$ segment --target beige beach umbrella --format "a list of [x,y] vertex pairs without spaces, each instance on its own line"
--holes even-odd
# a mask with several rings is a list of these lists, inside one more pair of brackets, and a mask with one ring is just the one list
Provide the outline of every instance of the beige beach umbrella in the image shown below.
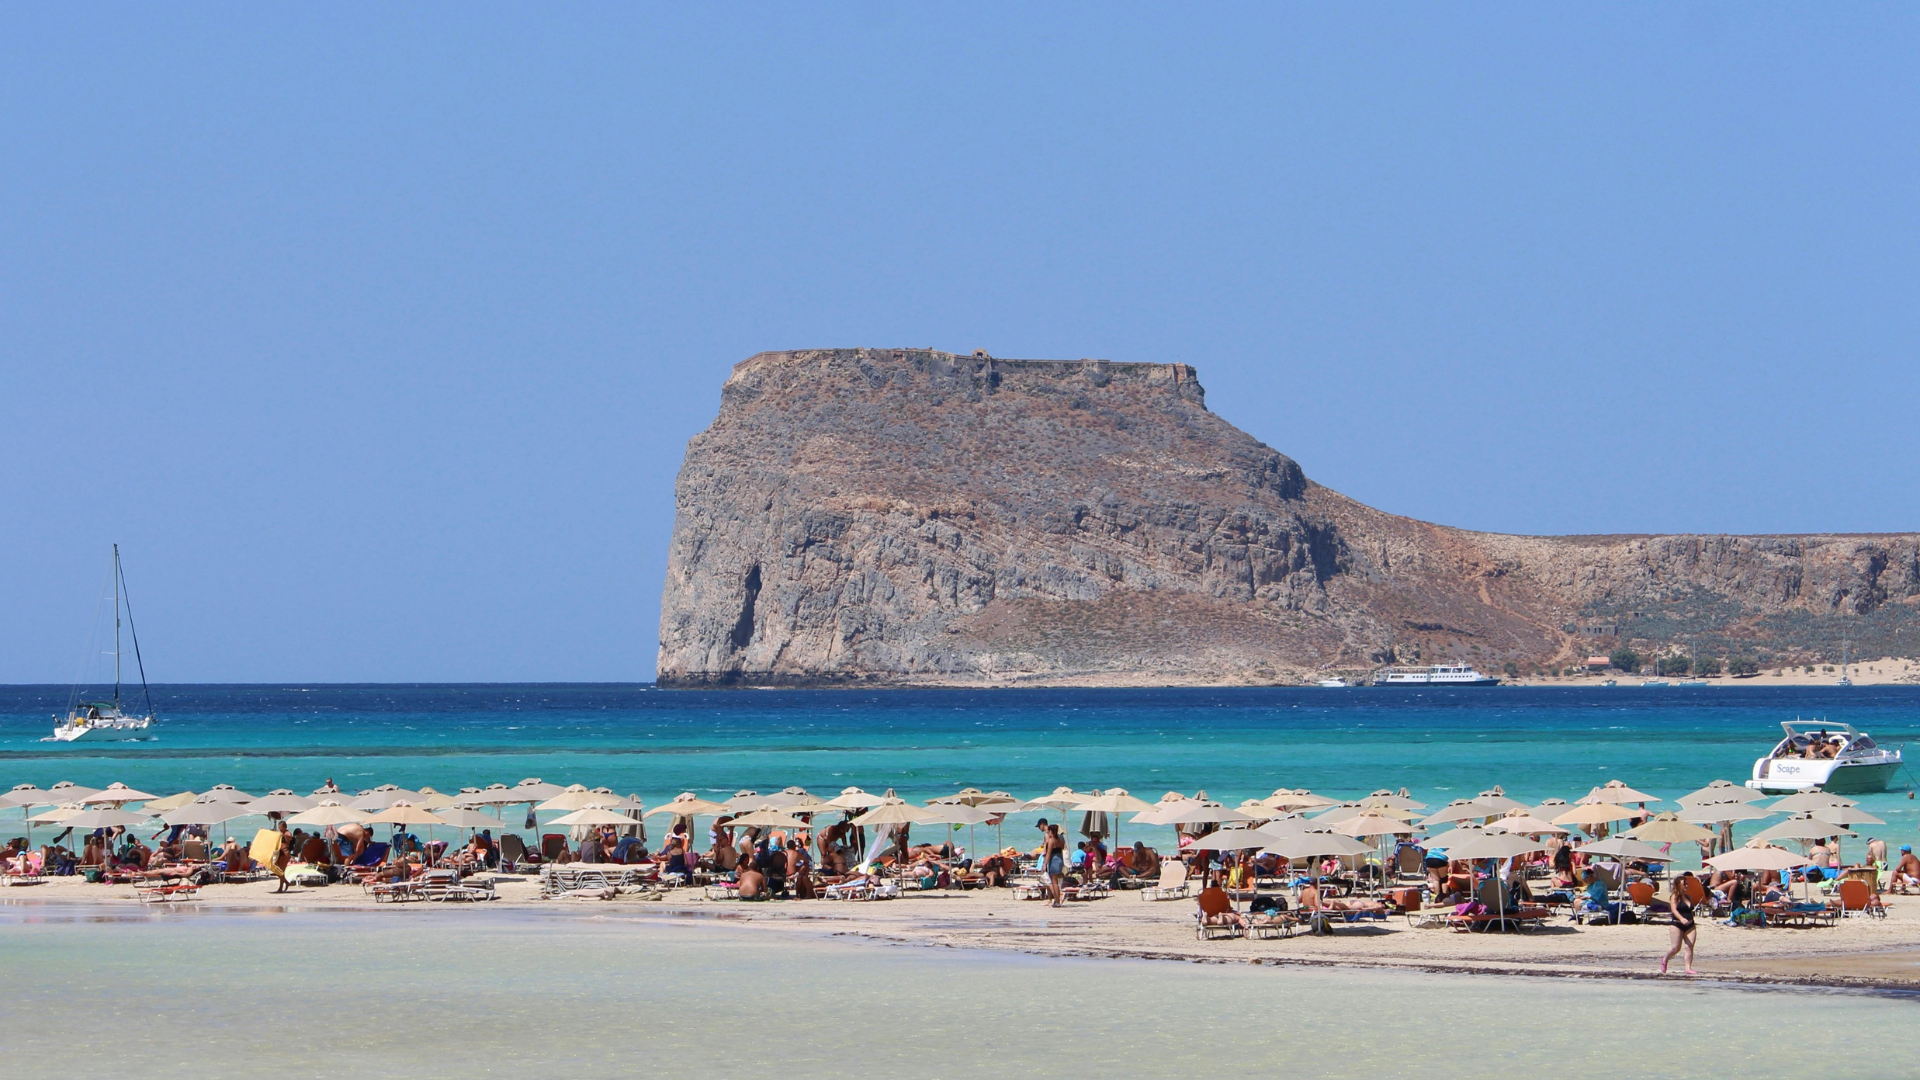
[[356,809],[375,811],[383,810],[403,802],[415,807],[422,797],[420,793],[389,784],[380,786],[355,797],[349,804]]
[[1428,805],[1411,799],[1405,789],[1397,792],[1386,789],[1380,789],[1357,801],[1361,806],[1371,809],[1389,807],[1393,809],[1410,811],[1426,809]]
[[958,804],[940,804],[927,807],[926,812],[931,815],[922,820],[929,824],[974,825],[984,823],[1002,815],[992,809]]
[[739,813],[751,811],[762,805],[768,805],[768,797],[751,790],[741,790],[723,802],[729,811]]
[[613,801],[605,803],[601,808],[614,810],[636,816],[645,810],[645,805],[633,794],[622,796],[613,793],[607,789],[602,788],[594,790],[593,794],[609,798]]
[[1249,823],[1255,821],[1252,817],[1214,801],[1199,801],[1189,805],[1184,805],[1172,808],[1162,814],[1165,825]]
[[1448,859],[1469,860],[1489,859],[1493,860],[1506,859],[1545,850],[1544,842],[1532,839],[1520,834],[1484,830],[1479,835],[1465,837],[1447,848]]
[[1524,811],[1513,811],[1487,825],[1490,830],[1527,835],[1539,835],[1543,834],[1566,835],[1568,830],[1552,823],[1535,817]]
[[1031,812],[1049,809],[1071,810],[1077,807],[1081,803],[1096,796],[1097,792],[1080,793],[1065,785],[1056,788],[1048,795],[1030,800],[1021,807],[1022,812]]
[[1756,820],[1774,815],[1775,811],[1743,802],[1707,803],[1685,804],[1676,814],[1680,820],[1697,824],[1724,824],[1748,820]]
[[69,818],[85,812],[83,807],[76,803],[56,807],[28,817],[27,821],[32,824],[57,824]]
[[1417,827],[1402,819],[1370,813],[1334,823],[1331,827],[1333,831],[1353,837],[1387,837],[1413,834]]
[[415,803],[437,812],[444,809],[468,805],[463,801],[469,794],[478,794],[478,788],[464,788],[458,793],[444,793],[428,788],[423,787],[420,792],[421,798]]
[[369,824],[383,824],[404,826],[411,825],[438,825],[447,823],[445,819],[424,807],[418,807],[407,801],[402,800],[394,803],[385,809],[367,819]]
[[746,828],[772,828],[796,830],[804,830],[810,828],[809,824],[771,805],[764,803],[756,809],[736,816],[726,823],[730,826]]
[[198,793],[188,790],[151,800],[143,805],[143,810],[151,814],[158,814],[194,802],[198,797]]
[[455,806],[449,806],[433,810],[444,823],[457,828],[473,829],[498,828],[504,829],[504,820],[479,810]]
[[1724,779],[1716,779],[1707,785],[1680,797],[1676,801],[1684,806],[1712,803],[1731,802],[1748,803],[1763,800],[1768,797],[1765,793]]
[[598,807],[586,807],[554,819],[548,823],[554,826],[596,826],[605,825],[628,826],[635,824],[634,819],[624,814]]
[[1606,803],[1583,803],[1552,819],[1553,824],[1589,826],[1627,820],[1635,816],[1639,812],[1619,805]]
[[216,784],[200,796],[201,799],[211,798],[218,801],[236,804],[243,804],[251,802],[254,797],[230,784]]
[[1383,817],[1394,818],[1408,825],[1417,814],[1415,810],[1402,810],[1390,807],[1366,807],[1355,804],[1342,804],[1315,816],[1312,820],[1320,824],[1336,828],[1340,823],[1364,817]]
[[1210,851],[1235,851],[1261,849],[1273,844],[1279,838],[1252,828],[1239,827],[1222,829],[1201,838],[1191,845],[1191,850]]
[[1786,796],[1769,805],[1768,809],[1773,812],[1796,813],[1829,807],[1840,806],[1850,807],[1858,805],[1856,801],[1821,791],[1809,791]]
[[994,797],[976,787],[967,787],[952,795],[942,796],[927,800],[929,805],[955,804],[959,805],[974,806],[984,802],[996,801]]
[[82,800],[95,793],[98,789],[76,784],[70,781],[60,781],[46,789],[41,799],[32,805],[64,806],[69,805],[80,805]]
[[1809,815],[1814,819],[1844,826],[1886,824],[1885,820],[1857,808],[1846,806],[1830,806],[1809,811]]
[[1713,870],[1786,871],[1805,865],[1807,861],[1806,857],[1756,840],[1739,849],[1706,860],[1705,865]]
[[115,782],[105,788],[80,800],[82,804],[109,804],[118,806],[128,802],[145,802],[155,799],[157,796],[131,788],[121,782]]
[[1477,824],[1464,824],[1446,831],[1430,835],[1424,842],[1425,847],[1430,853],[1449,848],[1451,845],[1463,842],[1467,839],[1485,834],[1489,830]]
[[1075,811],[1102,812],[1113,814],[1151,810],[1152,805],[1130,794],[1126,789],[1116,787],[1094,794],[1072,807]]
[[1475,805],[1483,807],[1496,814],[1516,809],[1526,809],[1526,804],[1507,796],[1502,787],[1496,786],[1478,794],[1472,801]]
[[1457,799],[1451,801],[1430,815],[1420,820],[1421,825],[1451,824],[1457,822],[1479,819],[1491,816],[1488,809],[1478,805],[1471,799]]
[[35,785],[30,783],[16,784],[5,793],[0,793],[0,807],[25,807],[42,804],[46,793]]
[[558,785],[548,783],[538,778],[525,778],[511,789],[522,797],[517,802],[536,803],[557,795],[564,789]]
[[1159,801],[1151,805],[1148,810],[1138,812],[1129,823],[1162,825],[1169,824],[1166,814],[1181,807],[1198,806],[1201,801],[1170,791],[1163,794]]
[[1282,816],[1282,812],[1275,809],[1255,799],[1246,799],[1234,808],[1254,821],[1264,821]]
[[152,816],[111,808],[104,807],[83,810],[59,821],[65,827],[80,830],[136,826],[146,824]]
[[512,789],[503,784],[495,783],[477,791],[463,790],[457,798],[457,804],[465,806],[503,806],[523,801]]
[[1571,809],[1572,805],[1564,799],[1558,798],[1549,798],[1527,811],[1533,816],[1549,821]]
[[199,801],[159,814],[159,820],[170,826],[209,826],[223,823],[253,813],[247,806],[220,800],[209,800],[203,795]]
[[1373,847],[1355,838],[1341,835],[1325,829],[1313,829],[1273,839],[1262,849],[1262,853],[1276,855],[1293,862],[1325,858],[1344,858],[1372,853]]
[[1643,840],[1621,835],[1583,845],[1576,850],[1584,855],[1623,860],[1634,860],[1665,861],[1669,857],[1661,849]]
[[883,797],[874,795],[859,788],[850,786],[842,790],[838,796],[828,800],[829,805],[844,810],[863,810],[881,805],[884,801]]
[[593,807],[606,807],[619,801],[620,797],[610,792],[600,793],[590,791],[583,785],[575,784],[569,786],[557,795],[538,804],[535,808],[541,810],[573,811]]
[[[316,806],[318,801],[311,797],[295,795],[289,790],[282,789],[274,791],[247,804],[249,811],[257,814],[298,813]],[[145,809],[152,810],[153,804],[149,803]]]
[[802,787],[798,786],[789,786],[769,796],[764,801],[764,805],[769,805],[781,810],[806,802],[816,802],[815,798]]
[[675,817],[716,816],[726,812],[726,808],[722,805],[698,798],[690,792],[683,792],[667,803],[659,805],[644,813],[645,817],[668,815]]
[[1784,839],[1799,840],[1818,840],[1836,836],[1853,836],[1858,835],[1843,826],[1815,818],[1809,814],[1798,814],[1756,834],[1751,840],[1767,842]]
[[1626,837],[1653,843],[1669,843],[1712,840],[1717,835],[1713,831],[1682,820],[1676,812],[1665,812],[1657,815],[1624,833]]
[[1284,789],[1277,789],[1269,796],[1261,801],[1267,806],[1281,810],[1297,810],[1318,808],[1337,804],[1340,800],[1314,794],[1306,789]]
[[832,813],[843,809],[808,793],[805,797],[779,808],[794,816]]
[[343,805],[337,800],[323,799],[315,806],[307,810],[297,813],[288,819],[288,824],[333,827],[345,824],[358,824],[367,821],[372,813],[352,809]]
[[1656,802],[1661,801],[1656,797],[1633,789],[1616,779],[1593,789],[1578,801],[1579,805],[1642,803]]
[[854,818],[853,825],[862,826],[932,823],[934,811],[907,803],[897,798],[888,798],[881,804]]

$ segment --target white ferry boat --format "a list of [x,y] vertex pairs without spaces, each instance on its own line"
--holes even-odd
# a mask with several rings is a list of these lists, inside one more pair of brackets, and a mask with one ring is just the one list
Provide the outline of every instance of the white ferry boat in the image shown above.
[[1420,685],[1471,686],[1493,686],[1499,683],[1500,679],[1482,674],[1467,664],[1438,664],[1422,668],[1390,668],[1375,675],[1372,685],[1381,686]]
[[[40,741],[71,742],[84,738],[90,741],[145,740],[154,721],[150,692],[147,687],[143,661],[140,657],[137,633],[133,626],[130,603],[126,598],[124,579],[117,543],[113,547],[112,583],[114,588],[114,688],[112,701],[79,702],[71,707],[64,721],[56,715],[52,734]],[[121,636],[123,607],[125,611],[125,625],[132,638],[147,711],[141,715],[129,715],[122,707]]]
[[1883,792],[1903,762],[1901,749],[1878,746],[1871,737],[1849,725],[1797,720],[1781,722],[1786,736],[1766,755],[1756,760],[1747,787],[1769,793],[1799,792],[1817,788],[1830,793]]

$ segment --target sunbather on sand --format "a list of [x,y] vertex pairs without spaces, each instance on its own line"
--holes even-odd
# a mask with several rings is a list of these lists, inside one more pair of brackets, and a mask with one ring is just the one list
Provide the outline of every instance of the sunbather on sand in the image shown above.
[[1204,924],[1211,926],[1229,926],[1244,929],[1248,927],[1249,923],[1246,917],[1233,910],[1231,899],[1223,889],[1216,885],[1203,890],[1196,899],[1202,913]]
[[1299,908],[1304,911],[1322,910],[1335,912],[1384,913],[1387,909],[1385,904],[1378,899],[1358,897],[1342,898],[1324,894],[1318,886],[1310,884],[1302,888],[1299,899]]

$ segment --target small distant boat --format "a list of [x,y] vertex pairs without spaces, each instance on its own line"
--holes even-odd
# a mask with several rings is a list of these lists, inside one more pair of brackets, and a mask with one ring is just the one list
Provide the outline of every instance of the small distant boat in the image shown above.
[[[112,701],[79,702],[70,706],[67,717],[62,721],[57,715],[52,734],[40,741],[73,742],[84,738],[90,741],[119,741],[144,739],[153,723],[151,695],[147,684],[126,590],[119,552],[116,543],[113,547],[112,581],[114,588],[114,688]],[[134,647],[146,708],[142,715],[130,715],[124,710],[122,701],[121,634],[123,607],[125,611],[125,625]]]
[[1321,688],[1347,688],[1353,685],[1342,677],[1331,677],[1322,679],[1317,682],[1317,686]]
[[1644,680],[1640,685],[1641,687],[1654,688],[1665,688],[1671,685],[1668,680]]
[[1437,664],[1422,668],[1391,668],[1376,675],[1373,680],[1374,686],[1393,685],[1493,686],[1499,684],[1500,679],[1482,674],[1467,664]]
[[1854,685],[1850,677],[1849,666],[1849,641],[1843,636],[1842,674],[1836,685],[1842,687],[1850,687]]
[[1617,680],[1613,679],[1606,679],[1601,682],[1599,686],[1606,687],[1613,687],[1617,686]]
[[1747,787],[1770,793],[1799,792],[1815,788],[1834,793],[1882,792],[1903,763],[1902,749],[1878,746],[1870,736],[1849,725],[1797,720],[1781,722],[1786,736],[1766,755],[1756,760]]
[[1680,680],[1679,682],[1674,685],[1681,687],[1704,687],[1709,685],[1708,681],[1697,679]]

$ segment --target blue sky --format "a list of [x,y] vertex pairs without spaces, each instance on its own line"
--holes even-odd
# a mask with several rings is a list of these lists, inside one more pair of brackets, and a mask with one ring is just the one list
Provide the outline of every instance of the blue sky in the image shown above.
[[0,16],[0,597],[0,681],[69,681],[82,663],[111,541],[124,549],[151,673],[163,681],[649,679],[675,474],[686,439],[711,420],[728,367],[762,348],[868,345],[1195,363],[1215,411],[1300,461],[1311,477],[1386,510],[1510,533],[1920,529],[1915,461],[1920,15],[1897,6],[1110,6],[673,10],[346,6],[324,9],[12,8]]

